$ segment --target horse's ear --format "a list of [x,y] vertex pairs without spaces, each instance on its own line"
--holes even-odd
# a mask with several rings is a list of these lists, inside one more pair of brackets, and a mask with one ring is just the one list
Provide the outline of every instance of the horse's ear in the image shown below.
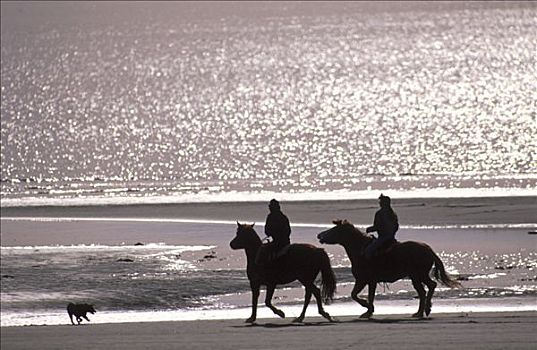
[[255,222],[253,223],[252,223],[251,227],[253,228],[255,226]]
[[340,219],[336,219],[331,222],[336,225],[340,225],[342,222],[342,220]]
[[242,226],[241,225],[237,220],[236,222],[238,227]]

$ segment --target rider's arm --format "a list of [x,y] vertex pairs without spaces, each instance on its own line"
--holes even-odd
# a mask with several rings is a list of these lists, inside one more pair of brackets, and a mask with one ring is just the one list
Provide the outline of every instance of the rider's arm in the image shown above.
[[285,232],[287,236],[290,236],[291,233],[291,229],[289,220],[286,216],[285,218]]
[[375,232],[377,232],[380,226],[381,222],[380,214],[378,211],[375,215],[374,222],[373,226],[367,227],[366,229],[366,233]]
[[264,230],[265,230],[265,235],[267,236],[271,236],[271,234],[273,231],[273,226],[271,218],[271,214],[270,213],[267,217]]

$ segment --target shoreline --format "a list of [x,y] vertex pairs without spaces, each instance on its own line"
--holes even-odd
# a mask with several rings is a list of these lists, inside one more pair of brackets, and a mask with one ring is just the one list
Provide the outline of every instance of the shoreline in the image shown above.
[[55,326],[1,327],[1,349],[26,349],[30,348],[51,349],[66,348],[89,349],[107,348],[136,350],[153,348],[164,349],[255,349],[300,348],[305,346],[309,349],[345,349],[360,346],[379,349],[429,349],[433,346],[438,349],[458,349],[462,348],[481,349],[533,349],[537,340],[535,329],[537,325],[537,312],[502,312],[434,314],[431,318],[421,320],[398,316],[382,316],[364,320],[353,317],[343,317],[334,322],[326,322],[318,317],[307,317],[306,322],[299,324],[293,323],[289,320],[271,319],[259,319],[255,325],[246,324],[241,320],[222,320],[143,322],[115,324],[92,324],[81,326],[62,325]]
[[[523,196],[519,197],[475,197],[443,198],[392,198],[392,206],[399,216],[401,225],[457,225],[536,224],[537,196]],[[4,207],[0,208],[1,217],[44,217],[99,218],[144,218],[224,221],[233,222],[237,221],[263,223],[268,213],[267,202],[232,202],[156,204],[110,205]],[[291,224],[330,224],[333,219],[347,219],[356,224],[368,224],[378,208],[378,200],[374,199],[296,201],[281,201],[282,209],[291,220]]]
[[[142,205],[206,204],[211,203],[250,203],[265,202],[272,198],[287,202],[355,201],[375,200],[381,192],[397,199],[437,199],[460,198],[491,198],[524,197],[537,197],[537,191],[534,187],[537,176],[533,175],[525,179],[529,182],[523,187],[491,187],[477,188],[473,187],[449,188],[416,188],[412,190],[378,187],[359,190],[344,190],[340,189],[313,191],[291,191],[287,192],[275,191],[262,191],[256,192],[231,190],[222,192],[213,190],[211,185],[197,193],[172,194],[133,195],[123,186],[117,190],[120,195],[106,196],[99,195],[77,196],[60,196],[24,197],[20,198],[8,196],[3,198],[0,208],[35,207],[65,207],[88,206],[119,206]],[[409,187],[413,188],[412,184],[402,188]],[[128,192],[120,192],[124,189]]]

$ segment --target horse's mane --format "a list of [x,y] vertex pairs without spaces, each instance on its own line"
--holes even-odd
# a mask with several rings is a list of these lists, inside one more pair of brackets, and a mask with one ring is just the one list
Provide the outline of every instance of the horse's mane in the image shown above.
[[371,236],[366,233],[363,232],[352,224],[351,222],[346,219],[335,219],[337,220],[333,220],[333,224],[334,224],[338,226],[348,226],[358,235],[363,238],[368,238]]
[[261,239],[255,230],[254,227],[255,224],[242,224],[237,222],[237,223],[243,230],[244,231],[252,232],[253,234],[250,238],[254,239],[257,242],[262,243],[262,241]]

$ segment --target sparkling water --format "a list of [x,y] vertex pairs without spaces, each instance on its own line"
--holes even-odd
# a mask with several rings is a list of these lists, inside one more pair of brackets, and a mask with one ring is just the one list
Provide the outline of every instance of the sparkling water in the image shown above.
[[30,25],[4,24],[2,32],[1,67],[1,176],[3,205],[22,205],[57,199],[96,198],[100,199],[172,197],[191,199],[193,195],[269,192],[290,193],[345,191],[444,189],[511,189],[522,193],[536,189],[537,146],[532,137],[537,134],[535,93],[537,37],[534,4],[456,6],[451,10],[367,11],[360,7],[313,13],[284,15],[289,9],[276,6],[264,16],[229,15],[218,18],[177,16],[190,5],[168,4],[170,14],[137,12],[107,21],[107,7],[92,5],[89,17],[76,22],[68,16],[48,22],[46,13]]

